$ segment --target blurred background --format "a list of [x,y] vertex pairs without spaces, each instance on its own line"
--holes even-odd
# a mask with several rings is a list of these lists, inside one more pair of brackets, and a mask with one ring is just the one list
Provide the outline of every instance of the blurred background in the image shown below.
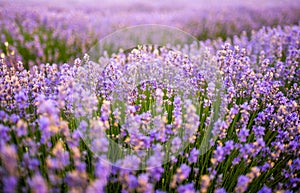
[[[114,31],[127,27],[145,24],[159,24],[176,27],[192,35],[201,41],[220,40],[230,42],[233,37],[243,34],[249,37],[255,31],[264,26],[274,27],[279,25],[292,24],[298,24],[300,16],[300,5],[299,1],[286,0],[269,0],[261,1],[255,0],[245,1],[231,0],[213,1],[205,0],[187,1],[179,0],[173,1],[169,0],[163,1],[156,0],[146,1],[131,0],[127,1],[115,0],[111,1],[107,0],[102,1],[88,0],[71,0],[61,1],[57,0],[51,1],[30,0],[26,1],[17,0],[1,1],[0,16],[1,42],[7,42],[10,46],[10,50],[28,66],[43,62],[56,63],[70,62],[77,57],[81,57],[85,53],[98,41]],[[7,48],[3,45],[1,46],[3,54],[8,54]]]

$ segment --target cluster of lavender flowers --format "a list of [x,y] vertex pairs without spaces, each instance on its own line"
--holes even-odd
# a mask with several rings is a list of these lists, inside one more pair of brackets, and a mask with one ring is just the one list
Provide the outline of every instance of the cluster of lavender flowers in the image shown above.
[[[219,40],[200,42],[200,47],[187,45],[176,49],[183,53],[190,52],[190,59],[175,51],[159,47],[155,48],[140,47],[127,53],[122,52],[114,54],[112,58],[101,58],[110,62],[105,69],[89,60],[88,56],[75,60],[74,63],[60,65],[40,64],[27,69],[13,53],[0,55],[0,191],[6,192],[183,192],[273,192],[297,192],[300,187],[300,85],[300,26],[281,26],[274,28],[264,28],[252,33],[250,38],[245,34],[233,37],[231,44]],[[156,61],[176,67],[179,77],[173,77],[176,84],[165,84],[156,80],[136,83],[137,87],[127,94],[124,121],[121,109],[115,108],[111,95],[121,80],[124,91],[128,88],[122,79],[126,74],[127,70],[142,62],[146,63]],[[212,76],[212,71],[217,71],[222,81],[223,89],[221,105],[225,108],[221,118],[210,115],[216,109],[213,102],[217,84],[211,84],[218,76]],[[195,93],[194,101],[176,91],[180,78],[190,85],[189,89]],[[120,145],[135,153],[125,154],[121,152],[115,152],[114,144]],[[84,139],[85,132],[95,133],[95,138]],[[3,47],[8,50],[11,42],[4,42]],[[189,143],[183,148],[180,147],[185,140]],[[171,155],[166,161],[165,154]],[[149,154],[143,150],[152,150]],[[211,122],[216,123],[210,128]],[[108,153],[102,155],[99,151]]]
[[143,24],[159,24],[177,27],[191,34],[201,40],[221,38],[224,40],[228,37],[238,34],[245,29],[249,35],[252,30],[257,30],[263,26],[271,26],[289,24],[298,24],[300,15],[300,9],[295,1],[289,1],[283,5],[273,1],[269,3],[259,2],[260,6],[256,6],[256,1],[246,1],[253,6],[250,6],[246,3],[228,3],[224,6],[219,6],[215,3],[209,3],[204,6],[202,2],[195,3],[189,2],[172,3],[168,2],[153,5],[146,2],[134,3],[129,4],[121,3],[118,5],[110,3],[106,1],[100,3],[90,2],[80,4],[75,1],[65,3],[59,2],[47,2],[41,3],[30,0],[25,2],[17,1],[1,3],[0,10],[0,22],[1,42],[7,42],[11,45],[9,51],[3,46],[1,46],[1,51],[7,55],[13,53],[18,59],[24,61],[24,67],[27,68],[36,64],[49,62],[59,64],[72,61],[82,53],[86,53],[98,38],[102,38],[114,31],[121,28]]

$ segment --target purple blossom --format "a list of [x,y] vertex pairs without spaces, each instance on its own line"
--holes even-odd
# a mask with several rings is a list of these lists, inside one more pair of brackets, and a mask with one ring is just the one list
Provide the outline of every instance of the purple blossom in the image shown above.
[[88,177],[85,171],[84,172],[80,172],[75,170],[71,172],[68,172],[65,178],[66,179],[64,179],[71,191],[77,190],[78,191],[84,191],[85,189],[88,185]]
[[30,179],[28,179],[28,183],[32,191],[35,192],[47,193],[48,192],[48,188],[46,180],[41,176],[41,175],[37,174],[35,175]]
[[238,135],[240,142],[246,142],[247,140],[248,135],[249,137],[249,130],[248,129],[243,127],[239,132]]
[[157,190],[155,190],[155,193],[167,193],[165,191]]
[[28,127],[26,122],[22,120],[19,120],[17,123],[16,128],[16,132],[19,138],[20,137],[27,135],[27,130],[28,130],[27,126]]
[[38,168],[40,164],[39,160],[35,158],[31,158],[29,154],[30,153],[25,153],[23,156],[23,162],[24,166],[28,167],[31,171],[36,171],[40,168]]
[[188,159],[190,163],[196,163],[200,152],[198,152],[200,151],[195,148],[194,147],[191,151],[189,156]]
[[177,152],[180,148],[181,146],[181,142],[182,142],[180,138],[179,137],[175,137],[175,139],[174,137],[171,143],[171,149],[172,153],[173,153]]
[[132,190],[136,188],[137,188],[138,184],[138,180],[136,176],[131,174],[128,176],[128,182],[127,180],[128,186],[128,188]]
[[11,176],[7,177],[3,179],[4,189],[3,188],[4,192],[10,193],[12,193],[16,192],[18,180],[15,176]]
[[61,170],[65,168],[66,166],[70,164],[70,156],[69,152],[64,149],[63,144],[62,142],[58,142],[54,147],[52,151],[52,153],[54,157],[51,157],[49,156],[46,161],[49,168],[58,169],[56,170]]
[[18,92],[15,96],[16,103],[20,106],[18,107],[23,109],[28,107],[29,106],[28,102],[28,98],[27,93],[23,92],[25,91],[22,91]]
[[225,153],[223,149],[223,147],[219,146],[218,146],[214,152],[214,157],[217,161],[218,162],[222,162],[225,158]]
[[1,133],[0,143],[5,143],[9,141],[10,140],[9,129],[10,131],[9,127],[8,127],[4,125],[0,124],[0,135]]
[[225,151],[227,155],[229,155],[231,151],[235,148],[234,143],[234,141],[230,140],[225,142],[224,151]]
[[223,188],[220,188],[216,189],[215,193],[226,193],[226,190]]
[[[4,145],[0,144],[0,158],[4,167],[7,172],[7,174],[13,175],[17,173],[17,163],[18,165],[17,158],[17,149],[15,145],[11,145],[5,144]],[[12,180],[13,180],[13,178],[9,179]]]
[[149,178],[148,174],[144,173],[143,173],[139,175],[138,178],[138,184],[137,191],[140,192],[150,193],[153,192],[153,184],[149,183]]
[[290,169],[293,171],[300,170],[300,158],[297,158],[293,160],[291,166],[290,164]]
[[11,115],[10,116],[10,122],[13,123],[18,123],[16,122],[20,119],[19,115],[13,114]]
[[106,163],[100,159],[96,166],[95,173],[96,177],[102,180],[104,181],[102,182],[106,182],[108,177],[110,174],[111,170],[111,166],[107,163]]
[[94,181],[87,187],[86,191],[92,193],[104,193],[105,191],[104,192],[105,185],[101,179],[98,179]]
[[258,193],[271,193],[272,191],[272,189],[271,189],[266,186],[263,187],[263,188],[258,191]]
[[235,187],[236,192],[245,192],[247,189],[248,185],[250,181],[249,177],[245,176],[246,175],[242,175],[238,177],[238,180],[236,188]]
[[178,192],[179,193],[195,193],[196,191],[194,188],[194,184],[192,183],[187,184],[178,186],[177,190]]
[[265,132],[265,127],[259,126],[254,126],[253,129],[254,133],[257,138],[259,137],[263,137],[265,133],[264,130]]
[[176,179],[177,179],[176,181],[180,182],[187,178],[189,176],[191,169],[188,165],[184,164],[183,163],[180,167],[180,168],[177,169],[176,174]]

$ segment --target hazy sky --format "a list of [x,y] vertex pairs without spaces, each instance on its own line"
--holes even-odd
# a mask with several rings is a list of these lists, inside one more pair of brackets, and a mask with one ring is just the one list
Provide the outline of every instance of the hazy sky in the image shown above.
[[22,2],[22,4],[35,3],[45,3],[55,5],[67,6],[77,4],[82,4],[86,5],[91,4],[106,5],[113,5],[117,4],[128,5],[136,3],[143,3],[155,6],[159,6],[163,4],[192,5],[196,4],[200,7],[215,6],[226,6],[239,5],[256,6],[254,7],[261,6],[272,6],[277,5],[275,6],[294,5],[292,6],[300,5],[300,0],[243,0],[187,0],[51,0],[53,1],[45,0],[25,0],[27,1],[21,0],[0,0],[1,3],[17,3]]

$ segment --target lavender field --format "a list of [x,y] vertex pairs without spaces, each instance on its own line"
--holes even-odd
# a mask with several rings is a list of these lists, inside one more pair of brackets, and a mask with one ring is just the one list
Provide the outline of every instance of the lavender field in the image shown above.
[[246,192],[273,193],[296,193],[300,191],[300,2],[288,0],[245,1],[231,0],[161,1],[119,1],[72,0],[62,1],[14,0],[0,1],[0,193],[21,192],[50,193],[54,192],[95,193],[107,192],[150,193],[176,192],[181,193],[239,193]]

